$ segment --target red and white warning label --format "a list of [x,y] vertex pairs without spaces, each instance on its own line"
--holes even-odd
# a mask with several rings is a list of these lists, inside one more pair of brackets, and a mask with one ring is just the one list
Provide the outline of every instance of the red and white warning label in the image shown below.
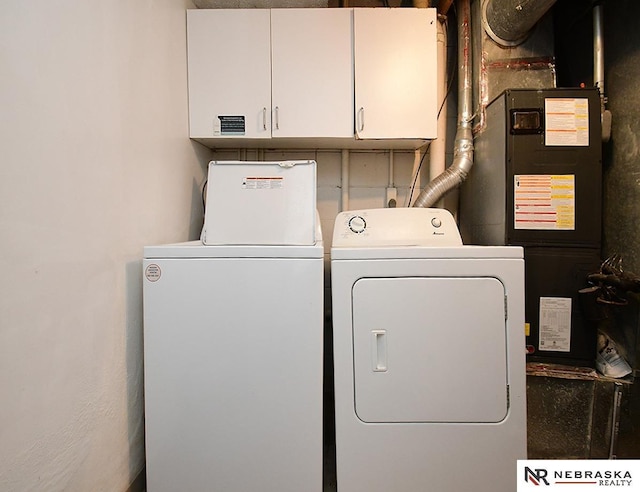
[[515,229],[559,230],[575,230],[575,175],[514,175],[514,207]]
[[545,145],[550,146],[589,146],[589,116],[588,99],[584,98],[549,98],[545,100]]
[[248,189],[252,190],[261,189],[279,189],[283,188],[284,184],[284,178],[280,176],[273,177],[244,177],[242,181],[242,189]]

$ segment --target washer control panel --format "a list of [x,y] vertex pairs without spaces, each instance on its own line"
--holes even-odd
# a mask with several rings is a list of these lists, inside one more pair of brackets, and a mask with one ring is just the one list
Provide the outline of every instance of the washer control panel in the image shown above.
[[444,209],[410,208],[384,208],[342,212],[336,217],[332,247],[374,247],[397,246],[463,246],[457,225],[454,218],[448,210]]

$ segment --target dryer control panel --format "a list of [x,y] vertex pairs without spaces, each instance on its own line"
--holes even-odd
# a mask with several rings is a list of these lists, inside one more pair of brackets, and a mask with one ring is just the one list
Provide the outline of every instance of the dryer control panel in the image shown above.
[[338,215],[335,223],[332,247],[374,247],[397,246],[463,246],[459,231],[454,218],[448,210],[444,209],[410,208],[384,208],[342,212]]

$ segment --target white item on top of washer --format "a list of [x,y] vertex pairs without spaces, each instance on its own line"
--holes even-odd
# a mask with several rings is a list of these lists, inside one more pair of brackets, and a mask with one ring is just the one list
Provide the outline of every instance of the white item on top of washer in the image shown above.
[[287,161],[210,161],[208,171],[204,226],[201,237],[204,245],[314,245],[318,239],[316,235],[316,162],[312,160],[291,160]]

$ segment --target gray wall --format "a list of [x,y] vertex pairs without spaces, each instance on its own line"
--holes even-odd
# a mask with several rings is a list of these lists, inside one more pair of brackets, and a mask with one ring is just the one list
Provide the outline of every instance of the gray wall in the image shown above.
[[[609,98],[609,107],[613,114],[612,140],[605,148],[604,161],[605,169],[604,192],[604,254],[609,255],[616,252],[622,255],[625,269],[640,275],[640,28],[640,3],[635,0],[619,0],[604,2],[605,34],[605,90]],[[640,383],[636,382],[626,393],[621,410],[620,437],[618,451],[620,457],[640,457],[640,426],[638,417],[640,413],[640,392],[637,387]],[[634,353],[629,356],[635,360],[635,370],[639,368],[640,345],[638,341],[638,297],[633,297],[631,307],[618,314],[618,328],[628,347]]]
[[617,252],[623,255],[625,268],[640,274],[640,189],[640,2],[633,0],[619,0],[614,2],[605,2],[604,8],[605,24],[605,89],[609,99],[609,107],[613,114],[612,141],[605,149],[604,230],[605,254]]
[[[611,141],[603,146],[604,187],[603,192],[603,258],[616,253],[622,256],[624,270],[640,275],[640,157],[640,25],[640,3],[635,0],[604,0],[603,4],[605,59],[605,91],[613,117]],[[591,0],[559,0],[553,10],[556,29],[556,50],[559,86],[593,85]],[[609,319],[605,320],[602,327],[615,337],[625,358],[638,370],[640,366],[640,346],[638,342],[639,308],[638,296],[629,293],[630,304],[626,307],[609,308]],[[640,456],[640,426],[637,419],[640,414],[640,391],[637,383],[623,388],[619,437],[617,453],[620,458],[636,458]]]

